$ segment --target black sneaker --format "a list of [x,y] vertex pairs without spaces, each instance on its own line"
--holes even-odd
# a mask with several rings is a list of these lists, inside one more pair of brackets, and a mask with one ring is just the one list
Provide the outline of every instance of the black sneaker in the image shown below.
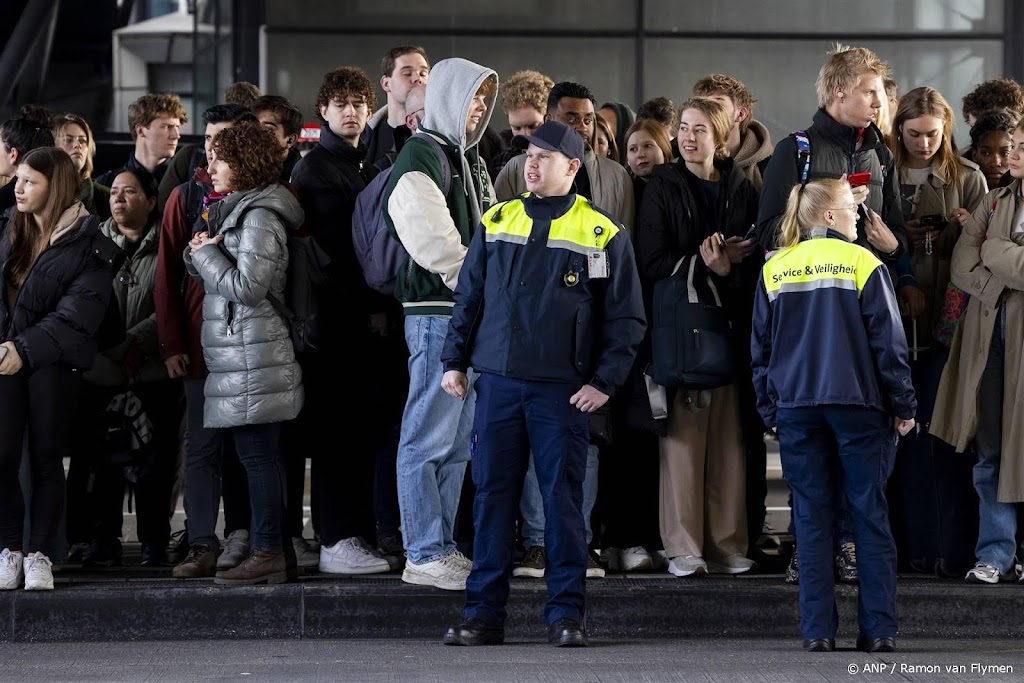
[[175,565],[179,564],[184,561],[186,557],[190,552],[190,548],[187,530],[184,528],[171,534],[168,550],[166,554],[167,560],[170,564]]
[[532,546],[527,549],[523,560],[513,568],[512,576],[517,577],[542,578],[545,576],[545,555],[543,546]]
[[606,574],[605,568],[600,564],[595,553],[592,551],[588,551],[588,563],[586,571],[586,578],[605,578]]
[[122,548],[120,541],[116,539],[111,541],[100,541],[95,539],[90,542],[89,548],[85,552],[82,558],[82,567],[117,567],[122,566],[123,562]]
[[797,550],[795,547],[786,571],[785,576],[786,583],[795,585],[799,583],[799,564]]
[[851,540],[843,543],[835,556],[836,577],[840,582],[847,583],[858,583],[858,574],[855,544]]
[[164,547],[147,543],[143,543],[141,550],[141,566],[148,567],[162,567],[166,565],[167,561],[166,552]]

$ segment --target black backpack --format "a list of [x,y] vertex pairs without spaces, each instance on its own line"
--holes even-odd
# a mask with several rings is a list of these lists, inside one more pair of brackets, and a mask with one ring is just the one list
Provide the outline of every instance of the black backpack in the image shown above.
[[652,360],[648,373],[656,383],[667,388],[700,390],[717,388],[731,384],[735,376],[734,335],[729,317],[707,268],[698,254],[681,258],[670,276],[656,283],[654,287],[651,321]]
[[[320,300],[320,289],[329,283],[330,274],[328,268],[332,260],[313,237],[300,231],[287,230],[287,244],[289,255],[289,261],[286,271],[286,281],[283,301],[268,291],[267,298],[277,313],[282,316],[288,325],[291,340],[296,353],[306,353],[318,350],[324,333]],[[237,260],[220,243],[220,250],[236,268]],[[238,216],[237,223],[241,225],[245,215],[250,209],[246,209]],[[272,212],[268,207],[257,207]]]

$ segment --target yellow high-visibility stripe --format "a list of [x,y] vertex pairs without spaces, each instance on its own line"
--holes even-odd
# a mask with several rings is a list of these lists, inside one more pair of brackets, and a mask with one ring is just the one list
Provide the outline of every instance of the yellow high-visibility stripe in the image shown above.
[[783,291],[803,291],[831,287],[861,291],[872,273],[882,264],[874,255],[860,246],[837,239],[820,238],[806,240],[793,247],[780,251],[767,261],[762,271],[765,288],[772,300]]
[[[559,248],[581,253],[594,249],[605,249],[608,243],[620,230],[616,222],[591,206],[588,200],[577,195],[572,207],[563,215],[551,222],[547,244],[548,248]],[[512,200],[492,207],[484,214],[482,221],[488,242],[500,241],[524,245],[532,230],[533,221],[526,212],[522,201]]]

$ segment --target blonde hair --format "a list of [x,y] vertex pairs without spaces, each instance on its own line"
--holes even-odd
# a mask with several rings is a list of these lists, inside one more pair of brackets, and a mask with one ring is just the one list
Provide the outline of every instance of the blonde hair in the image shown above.
[[718,101],[697,96],[683,103],[678,110],[677,120],[681,121],[682,113],[689,109],[697,110],[706,116],[710,122],[715,143],[715,160],[723,159],[729,157],[729,152],[727,144],[732,125],[724,108]]
[[83,130],[87,139],[87,146],[85,163],[81,172],[82,179],[90,178],[94,169],[93,162],[96,151],[96,146],[93,134],[89,125],[82,117],[72,113],[64,113],[54,118],[53,135],[57,146],[60,146],[63,135],[67,127],[71,125],[77,125]]
[[834,93],[837,86],[846,89],[852,89],[864,74],[874,74],[884,79],[890,75],[890,67],[874,53],[866,48],[854,48],[836,43],[820,70],[815,83],[819,109],[825,109],[833,101]]
[[779,228],[778,243],[779,248],[786,248],[794,246],[800,241],[805,232],[820,224],[820,218],[823,212],[831,208],[835,208],[843,192],[849,188],[849,184],[844,180],[836,179],[810,181],[806,185],[796,184],[790,192],[785,211]]
[[548,96],[554,84],[553,80],[540,72],[532,70],[523,70],[513,74],[501,84],[501,105],[506,114],[514,110],[529,107],[537,110],[542,115],[546,113]]
[[909,120],[925,116],[933,116],[943,121],[942,141],[936,153],[940,170],[949,182],[955,185],[960,183],[963,173],[958,155],[951,142],[954,123],[954,113],[947,101],[938,91],[930,87],[918,87],[906,93],[899,101],[893,127],[894,144],[891,145],[896,167],[901,168],[909,162],[909,154],[903,141],[901,127]]

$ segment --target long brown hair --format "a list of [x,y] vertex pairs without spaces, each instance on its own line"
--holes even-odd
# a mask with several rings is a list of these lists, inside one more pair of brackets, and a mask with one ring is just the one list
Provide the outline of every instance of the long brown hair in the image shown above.
[[936,153],[939,168],[950,184],[958,185],[962,180],[963,172],[957,153],[952,144],[952,138],[954,122],[953,110],[939,91],[927,86],[915,88],[903,95],[898,102],[896,115],[893,124],[892,134],[896,137],[896,144],[891,145],[897,169],[904,167],[909,161],[910,156],[902,139],[902,126],[909,120],[925,116],[934,116],[943,122],[942,142]]
[[71,125],[77,125],[83,130],[87,139],[86,159],[81,174],[83,179],[90,178],[94,169],[93,163],[96,152],[96,146],[93,134],[89,125],[85,119],[73,113],[64,113],[55,117],[54,122],[53,133],[55,141],[55,146],[60,146],[64,134],[67,127]]
[[29,152],[20,162],[46,177],[48,181],[48,194],[44,210],[45,224],[38,225],[33,215],[16,210],[7,229],[11,243],[10,254],[4,266],[8,280],[20,289],[36,260],[47,246],[62,214],[77,201],[77,194],[80,188],[81,179],[71,159],[63,150],[52,147],[40,147]]

